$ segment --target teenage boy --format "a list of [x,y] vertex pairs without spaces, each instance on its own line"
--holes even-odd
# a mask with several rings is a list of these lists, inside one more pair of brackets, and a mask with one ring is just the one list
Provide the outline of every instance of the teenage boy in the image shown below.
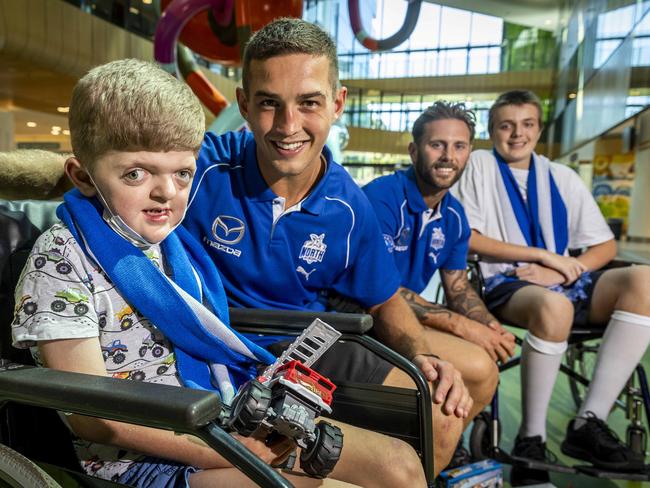
[[[468,419],[472,418],[491,401],[498,381],[497,360],[505,361],[514,353],[514,339],[489,312],[468,281],[466,272],[470,230],[462,205],[449,193],[449,188],[460,178],[470,155],[475,129],[475,116],[461,103],[456,104],[440,101],[423,111],[412,127],[413,141],[409,143],[408,150],[413,165],[409,169],[376,179],[363,188],[377,214],[385,243],[396,264],[401,276],[401,293],[414,311],[421,323],[427,327],[425,336],[431,351],[453,364],[460,371],[474,401],[474,407]],[[447,302],[447,306],[430,303],[419,295],[426,287],[438,269]]]
[[[431,381],[436,381],[434,413],[435,470],[440,471],[449,461],[473,401],[454,366],[431,355],[423,329],[399,291],[400,277],[385,247],[374,211],[361,191],[341,166],[335,163],[324,144],[332,124],[343,112],[347,90],[339,86],[336,47],[331,37],[316,25],[297,19],[277,19],[254,34],[244,50],[242,87],[236,90],[240,111],[252,131],[219,135],[207,134],[197,164],[197,176],[184,226],[201,241],[218,266],[231,304],[240,307],[325,310],[328,293],[335,291],[356,300],[373,314],[375,333],[382,341],[415,363]],[[317,367],[330,378],[411,387],[411,380],[362,348],[349,343],[339,344]]]
[[[65,171],[77,189],[67,194],[58,214],[63,222],[50,228],[36,242],[16,290],[17,309],[12,327],[16,347],[36,346],[37,363],[55,369],[141,381],[218,390],[226,403],[238,385],[256,374],[258,366],[274,361],[274,356],[229,328],[227,300],[215,265],[196,240],[180,224],[185,212],[204,130],[204,116],[200,105],[188,87],[151,63],[127,59],[94,68],[74,88],[69,115],[74,156],[65,162]],[[75,449],[87,474],[138,487],[256,486],[253,482],[200,440],[171,432],[77,415],[64,417],[76,436]],[[417,454],[406,444],[377,434],[343,426],[347,444],[331,476],[366,486],[422,486],[425,482]],[[285,438],[267,444],[262,437],[237,438],[269,464],[282,457],[294,446]],[[333,479],[321,480],[290,474],[286,475],[295,486],[351,486]]]
[[[606,469],[638,469],[643,467],[643,457],[635,453],[617,438],[605,422],[617,397],[646,350],[650,339],[650,268],[644,266],[598,271],[617,255],[615,241],[591,194],[573,170],[534,153],[534,149],[542,131],[541,104],[533,92],[516,90],[502,94],[491,108],[489,114],[489,133],[495,148],[473,152],[466,172],[459,182],[458,192],[472,229],[470,250],[487,259],[481,266],[486,280],[486,304],[501,320],[528,328],[522,349],[522,423],[512,454],[540,460],[547,459],[545,422],[552,391],[572,325],[602,325],[605,330],[590,388],[576,418],[569,423],[566,438],[561,447],[564,453]],[[513,468],[513,484],[530,484],[548,480],[547,472]],[[578,258],[569,257],[568,249],[585,249]]]

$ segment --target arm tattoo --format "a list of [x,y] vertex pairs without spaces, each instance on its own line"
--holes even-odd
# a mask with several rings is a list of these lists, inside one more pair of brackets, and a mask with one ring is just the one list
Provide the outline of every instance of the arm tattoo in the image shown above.
[[432,315],[442,315],[450,320],[453,316],[448,309],[442,305],[431,303],[422,304],[417,301],[417,294],[410,290],[402,288],[400,292],[413,311],[420,322],[424,322],[433,318]]
[[446,298],[450,309],[480,323],[486,324],[496,320],[489,312],[481,299],[468,281],[465,270],[441,270],[441,276]]

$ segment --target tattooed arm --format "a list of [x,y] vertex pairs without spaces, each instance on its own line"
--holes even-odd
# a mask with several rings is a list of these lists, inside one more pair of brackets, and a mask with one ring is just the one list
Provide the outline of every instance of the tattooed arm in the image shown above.
[[[414,292],[402,287],[400,291],[406,301],[411,307],[417,317],[423,325],[455,335],[480,346],[495,360],[505,361],[514,354],[514,336],[505,330],[501,325],[486,309],[475,292],[468,304],[457,295],[454,296],[456,300],[456,306],[460,303],[464,303],[465,308],[453,311],[441,305],[430,303]],[[485,315],[477,314],[470,318],[458,312],[467,310],[477,312],[471,305],[474,298],[482,305]],[[447,293],[447,287],[443,274],[443,285]],[[481,317],[486,323],[479,322],[477,317]],[[474,292],[468,282],[469,291]],[[467,283],[464,271],[462,273]],[[447,294],[448,301],[452,301]]]
[[481,299],[468,281],[465,270],[449,270],[441,269],[440,272],[442,284],[445,292],[445,296],[450,309],[464,316],[482,324],[487,325],[493,328],[498,328],[500,325],[499,321],[489,312]]

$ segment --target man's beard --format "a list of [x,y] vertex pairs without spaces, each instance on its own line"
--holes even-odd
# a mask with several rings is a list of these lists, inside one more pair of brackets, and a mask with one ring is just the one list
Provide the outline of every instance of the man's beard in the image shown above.
[[[457,166],[451,163],[440,163],[436,162],[430,170],[428,169],[422,172],[422,168],[424,165],[421,157],[419,154],[416,163],[416,171],[421,180],[429,186],[436,190],[441,190],[448,189],[455,184],[463,173],[464,168],[459,170]],[[445,182],[440,184],[436,182],[432,172],[441,168],[451,168],[456,170],[454,175],[450,182]]]

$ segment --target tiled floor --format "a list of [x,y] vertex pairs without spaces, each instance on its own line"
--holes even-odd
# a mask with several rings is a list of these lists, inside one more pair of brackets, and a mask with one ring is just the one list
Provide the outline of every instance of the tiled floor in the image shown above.
[[[559,458],[564,464],[576,464],[575,460],[563,455],[560,451],[559,446],[563,439],[566,425],[575,413],[575,406],[570,391],[567,377],[561,374],[556,384],[549,411],[547,426],[549,447]],[[521,415],[519,377],[519,368],[514,368],[502,374],[499,391],[500,397],[500,409],[503,431],[501,446],[509,451],[516,435]],[[553,484],[558,487],[585,488],[625,487],[630,488],[650,487],[650,483],[603,480],[585,476],[554,474],[551,475]],[[624,438],[627,422],[621,409],[616,409],[610,416],[609,423],[615,430],[620,437]],[[646,352],[643,363],[646,368],[650,373],[650,353]],[[510,467],[505,467],[507,480]]]

